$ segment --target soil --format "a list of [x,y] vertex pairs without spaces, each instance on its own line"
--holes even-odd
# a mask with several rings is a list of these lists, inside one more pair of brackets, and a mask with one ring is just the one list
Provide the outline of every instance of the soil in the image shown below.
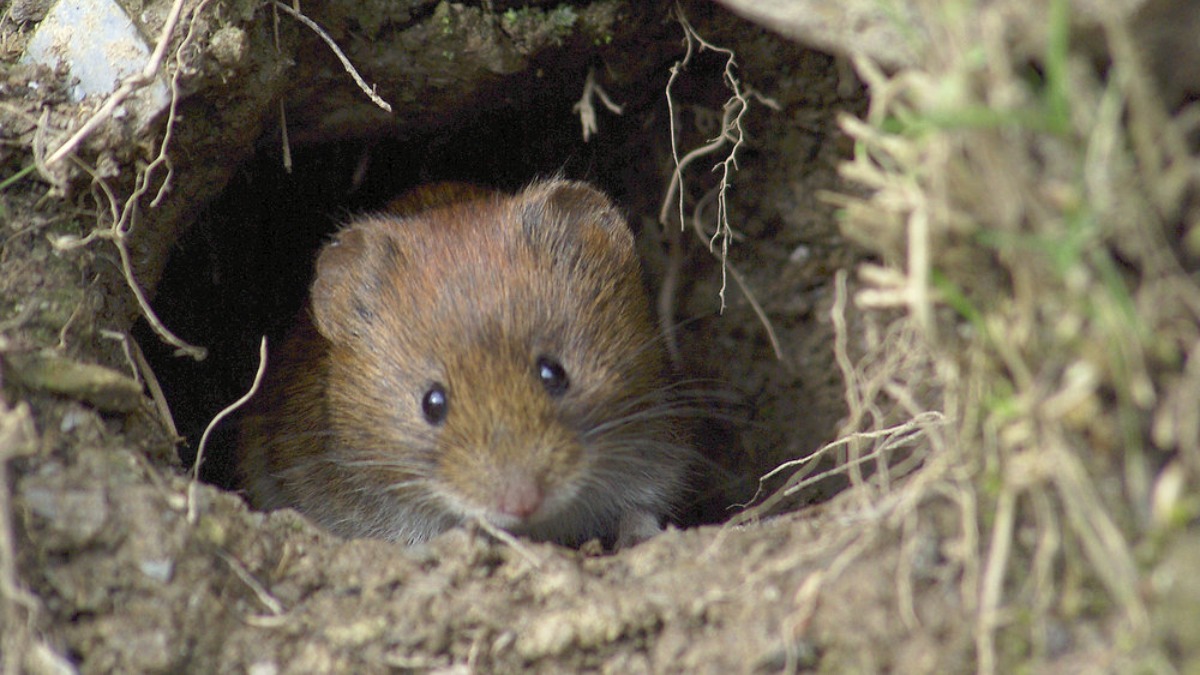
[[[965,601],[960,547],[968,538],[952,495],[929,496],[903,519],[884,520],[872,510],[922,479],[918,452],[884,458],[859,474],[835,474],[752,513],[742,508],[781,487],[795,469],[759,483],[775,466],[810,455],[845,431],[849,411],[837,329],[848,360],[870,359],[890,337],[887,316],[844,307],[835,279],[870,257],[840,234],[835,203],[824,194],[860,190],[837,172],[854,148],[839,126],[839,115],[863,115],[868,93],[842,59],[794,44],[707,2],[681,2],[682,12],[706,42],[737,54],[733,71],[748,101],[726,204],[735,236],[725,261],[754,299],[689,228],[675,241],[658,219],[673,173],[672,130],[681,155],[716,138],[731,90],[724,53],[698,48],[666,96],[671,70],[687,53],[677,8],[671,2],[327,2],[302,5],[392,110],[386,114],[361,91],[322,38],[268,2],[183,2],[188,49],[172,51],[164,70],[176,76],[177,108],[138,129],[135,115],[112,116],[81,144],[75,160],[33,171],[0,189],[0,360],[0,466],[3,470],[3,672],[574,672],[962,672],[975,669],[974,601]],[[236,417],[217,428],[206,446],[200,483],[190,476],[204,428],[253,381],[260,337],[279,338],[303,302],[315,249],[346,218],[423,182],[450,178],[510,189],[552,173],[591,181],[615,197],[638,234],[649,289],[657,296],[671,272],[671,246],[683,246],[678,288],[665,299],[678,334],[679,378],[697,381],[729,401],[693,433],[708,462],[697,473],[692,500],[665,534],[623,552],[497,541],[482,532],[457,529],[421,547],[337,539],[290,511],[254,513],[239,496],[228,458]],[[14,176],[55,148],[97,108],[96,101],[71,102],[65,74],[15,63],[38,18],[25,2],[0,3],[0,177]],[[684,171],[685,210],[713,229],[725,146]],[[598,131],[585,141],[576,111],[589,71],[622,111],[598,110]],[[1069,631],[1052,625],[1049,658],[1105,650],[1088,619]],[[72,386],[37,380],[29,361],[52,358],[104,368]],[[130,289],[133,278],[165,328],[206,354],[198,361],[160,337]],[[170,1],[138,0],[135,14],[145,35],[157,36]],[[131,380],[144,393],[129,406],[118,402]]]

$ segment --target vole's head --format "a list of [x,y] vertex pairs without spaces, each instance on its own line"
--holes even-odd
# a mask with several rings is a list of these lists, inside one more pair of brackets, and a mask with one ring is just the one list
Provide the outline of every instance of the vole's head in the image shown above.
[[316,327],[330,343],[329,403],[333,427],[332,462],[354,475],[353,482],[376,512],[373,533],[396,539],[421,539],[456,522],[478,518],[537,538],[568,542],[611,534],[618,520],[631,510],[663,514],[677,491],[683,461],[674,434],[662,381],[663,364],[629,229],[607,198],[579,182],[539,182],[514,197],[492,195],[407,216],[373,216],[354,223],[321,252],[311,295]]

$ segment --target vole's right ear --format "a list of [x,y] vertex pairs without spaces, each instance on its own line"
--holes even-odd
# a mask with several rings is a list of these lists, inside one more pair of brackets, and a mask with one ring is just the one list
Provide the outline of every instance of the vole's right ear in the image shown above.
[[364,274],[365,269],[369,267],[366,260],[370,234],[360,227],[350,227],[338,233],[335,238],[323,247],[317,259],[314,279],[311,289],[311,309],[315,325],[323,336],[332,341],[342,341],[361,334],[364,322],[369,321],[373,313],[365,303],[366,292]]

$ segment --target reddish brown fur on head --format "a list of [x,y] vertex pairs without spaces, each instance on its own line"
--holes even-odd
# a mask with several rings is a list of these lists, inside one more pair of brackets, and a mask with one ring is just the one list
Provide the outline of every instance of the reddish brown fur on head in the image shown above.
[[[475,516],[541,538],[568,542],[609,535],[630,512],[662,516],[677,493],[684,453],[675,443],[662,382],[663,366],[628,227],[607,198],[582,183],[547,180],[511,197],[475,191],[462,200],[410,215],[381,214],[357,220],[320,253],[311,299],[314,339],[325,371],[318,404],[302,395],[324,417],[328,432],[310,434],[302,452],[269,439],[256,439],[279,457],[265,461],[285,504],[297,506],[336,531],[416,540]],[[425,396],[436,387],[445,395],[444,417],[430,416]],[[279,401],[269,414],[288,415],[288,402]],[[324,484],[338,489],[318,496],[310,488]]]

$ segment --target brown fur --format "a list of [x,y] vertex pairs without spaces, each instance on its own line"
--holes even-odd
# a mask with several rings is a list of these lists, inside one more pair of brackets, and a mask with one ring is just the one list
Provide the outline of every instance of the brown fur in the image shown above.
[[[263,508],[294,507],[338,534],[417,542],[476,516],[536,538],[572,543],[599,536],[627,541],[645,536],[646,523],[659,521],[676,499],[687,452],[677,443],[672,401],[663,382],[663,364],[628,227],[605,196],[584,184],[557,180],[536,183],[514,197],[463,186],[427,188],[393,202],[394,212],[363,217],[348,225],[319,255],[309,308],[268,369],[268,383],[244,424],[238,450],[244,484],[255,504]],[[435,381],[445,386],[448,399],[447,419],[435,426],[424,418],[421,399]],[[547,392],[535,364],[543,356],[559,361],[570,383],[560,397]],[[540,510],[527,520],[507,516],[498,505],[531,491],[546,498]]]

